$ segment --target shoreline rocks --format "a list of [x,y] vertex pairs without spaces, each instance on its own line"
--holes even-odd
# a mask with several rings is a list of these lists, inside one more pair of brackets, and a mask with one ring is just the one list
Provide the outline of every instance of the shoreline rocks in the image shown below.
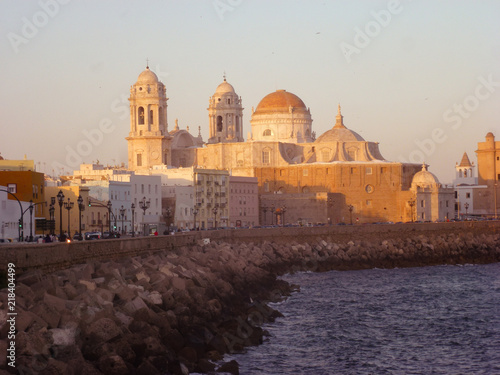
[[[421,266],[441,264],[484,263],[500,262],[500,234],[469,234],[416,235],[412,237],[386,239],[381,241],[351,240],[347,242],[336,242],[334,236],[301,243],[296,241],[287,244],[274,242],[252,243],[200,242],[196,244],[119,260],[90,262],[52,273],[28,272],[16,278],[16,364],[19,372],[47,374],[57,373],[74,374],[187,374],[193,372],[207,373],[221,371],[239,374],[236,362],[221,363],[224,353],[243,352],[247,346],[260,345],[266,332],[261,327],[266,322],[271,322],[282,315],[265,303],[279,301],[292,293],[295,287],[277,278],[281,274],[303,271],[322,271]],[[5,338],[8,327],[5,314],[0,314],[0,337]],[[6,310],[7,294],[5,289],[0,292],[0,308]],[[5,363],[0,363],[0,373],[8,369]],[[6,339],[1,339],[0,347],[6,346]]]

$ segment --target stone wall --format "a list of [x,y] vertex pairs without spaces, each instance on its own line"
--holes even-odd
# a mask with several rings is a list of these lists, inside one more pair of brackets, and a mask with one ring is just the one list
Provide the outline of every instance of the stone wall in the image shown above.
[[65,243],[35,244],[0,244],[0,269],[5,270],[8,263],[14,263],[18,271],[34,269],[43,269],[49,271],[66,268],[72,265],[84,263],[91,260],[110,260],[173,249],[194,244],[201,239],[206,238],[223,241],[231,243],[248,242],[260,243],[266,241],[289,243],[294,241],[301,242],[311,242],[319,238],[344,243],[355,239],[369,241],[381,241],[385,239],[402,238],[417,234],[427,234],[434,233],[443,234],[472,232],[476,234],[483,233],[500,233],[500,221],[487,221],[483,222],[467,222],[367,225],[308,227],[286,227],[251,229],[242,229],[192,232],[177,234],[173,236],[144,237]]
[[[207,373],[216,370],[234,374],[240,373],[236,361],[221,363],[224,353],[243,351],[245,346],[261,344],[265,333],[261,325],[280,316],[279,312],[268,307],[267,301],[278,301],[295,289],[277,277],[288,272],[404,267],[442,264],[499,262],[500,258],[500,235],[497,225],[465,225],[459,223],[447,226],[382,226],[329,228],[276,228],[269,231],[251,231],[211,232],[211,242],[194,239],[208,233],[160,238],[142,238],[125,241],[100,241],[69,245],[57,244],[46,247],[53,253],[43,252],[38,261],[77,261],[82,263],[51,273],[33,269],[16,276],[16,314],[15,360],[18,373],[85,375],[90,374],[169,374],[184,375],[192,372]],[[8,329],[6,309],[0,309],[0,353],[5,352],[10,344],[6,339]],[[7,306],[8,290],[0,290],[0,307]],[[0,374],[9,369],[5,356],[0,355]],[[20,254],[28,254],[27,249],[20,246]],[[144,250],[136,256],[130,256],[139,248]],[[160,246],[168,251],[156,251]]]

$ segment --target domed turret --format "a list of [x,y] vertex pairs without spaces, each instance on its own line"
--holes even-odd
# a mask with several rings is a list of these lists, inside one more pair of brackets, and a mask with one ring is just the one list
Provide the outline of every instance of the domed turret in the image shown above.
[[414,175],[411,186],[412,186],[412,189],[417,187],[424,188],[430,188],[435,187],[439,185],[439,181],[437,177],[432,173],[428,171],[428,167],[429,166],[424,163],[422,166],[422,170]]
[[142,71],[138,77],[137,84],[155,84],[159,82],[157,75],[149,69],[148,65],[145,70],[143,72]]
[[224,74],[224,79],[222,83],[218,85],[214,94],[209,100],[209,136],[208,143],[233,142],[243,142],[243,111],[241,98],[236,93],[233,86],[227,82]]

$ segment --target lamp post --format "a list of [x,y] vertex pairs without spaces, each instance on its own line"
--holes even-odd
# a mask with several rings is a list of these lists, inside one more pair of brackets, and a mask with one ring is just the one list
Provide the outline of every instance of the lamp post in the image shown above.
[[122,227],[121,230],[123,236],[124,233],[124,219],[126,210],[123,205],[122,205],[119,211],[120,211],[120,215],[122,223]]
[[332,207],[334,202],[332,198],[330,196],[327,200],[327,209],[328,223],[331,227],[332,223],[332,218],[331,220],[332,212]]
[[82,227],[81,223],[82,213],[85,209],[85,205],[83,203],[83,199],[81,195],[79,195],[77,199],[78,206],[79,212],[79,239],[80,241],[83,240],[82,234],[81,231]]
[[135,224],[134,220],[135,214],[135,204],[133,203],[131,204],[132,220],[131,224],[132,228],[132,237],[135,237]]
[[467,220],[468,212],[469,204],[467,203],[464,204],[464,205],[466,212],[466,218]]
[[215,206],[212,211],[213,211],[214,215],[214,221],[213,228],[215,229],[217,226],[216,217],[218,210],[217,206],[216,208]]
[[193,211],[194,217],[194,223],[193,230],[196,230],[197,229],[196,222],[196,218],[199,211],[197,207],[195,207]]
[[31,242],[33,241],[32,228],[32,221],[33,211],[34,205],[33,207],[33,202],[32,200],[28,201],[30,202],[29,208],[30,214],[30,233],[29,242]]
[[55,220],[54,213],[55,209],[54,204],[55,206],[55,197],[51,197],[51,203],[49,207],[49,212],[50,220],[49,227],[51,236],[52,235],[54,235],[55,225],[54,226]]
[[62,222],[62,211],[64,196],[64,195],[61,189],[57,195],[57,197],[60,209],[60,234],[59,239],[60,241],[64,241],[63,235]]
[[276,205],[272,204],[271,209],[272,217],[271,224],[273,227],[274,223],[274,217],[276,210],[275,211],[275,206]]
[[264,216],[263,225],[266,225],[266,215],[268,208],[266,207],[262,207],[263,212]]
[[71,238],[70,223],[70,211],[73,207],[74,206],[74,202],[71,202],[69,196],[67,202],[64,202],[64,208],[68,210],[68,237]]
[[108,210],[108,229],[109,235],[110,237],[112,232],[111,229],[111,224],[112,214],[111,210],[112,208],[112,204],[110,200],[109,199],[106,206]]
[[150,200],[147,200],[146,202],[146,197],[143,197],[143,198],[139,203],[140,208],[143,210],[143,234],[145,237],[146,233],[145,218],[145,214],[146,210],[150,207]]
[[352,214],[354,207],[353,205],[349,204],[348,207],[348,209],[350,213],[350,222],[351,226],[353,224],[352,221]]
[[411,209],[411,220],[412,224],[414,222],[414,218],[413,207],[414,207],[416,203],[415,199],[411,199],[408,203]]

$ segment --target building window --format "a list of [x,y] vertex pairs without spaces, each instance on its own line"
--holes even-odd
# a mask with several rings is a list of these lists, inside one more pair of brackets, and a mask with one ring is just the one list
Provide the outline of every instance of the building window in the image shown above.
[[269,182],[265,182],[264,185],[264,190],[265,192],[269,192]]
[[303,176],[308,176],[308,169],[304,169],[303,172]]
[[371,175],[372,173],[372,168],[370,167],[366,167],[366,173],[367,175]]
[[153,117],[153,110],[150,110],[149,113],[149,124],[154,124]]
[[222,120],[222,116],[217,116],[217,132],[222,132],[223,128]]
[[466,198],[468,198],[468,200],[471,196],[471,194],[470,193],[466,193]]
[[7,184],[7,189],[9,193],[16,194],[17,192],[17,184],[13,183],[9,184]]
[[141,194],[144,194],[144,184],[141,184]]
[[137,154],[137,161],[136,163],[138,167],[141,166],[142,166],[142,154]]
[[372,206],[372,200],[366,200],[366,206]]
[[357,172],[357,168],[353,167],[350,168],[350,173],[352,174],[356,174]]
[[322,153],[322,157],[323,161],[328,161],[330,157],[330,153],[329,150],[323,150]]
[[265,164],[270,164],[270,151],[268,150],[263,150],[262,153],[262,163]]
[[386,173],[386,167],[381,167],[381,169],[380,173],[382,174]]
[[143,107],[139,107],[138,110],[138,123],[139,125],[143,125],[144,123],[145,118],[144,120],[145,115],[144,113],[144,109]]
[[266,129],[265,131],[264,129],[263,136],[270,136],[272,135],[272,131],[270,129]]
[[421,200],[421,207],[424,207],[424,200]]

